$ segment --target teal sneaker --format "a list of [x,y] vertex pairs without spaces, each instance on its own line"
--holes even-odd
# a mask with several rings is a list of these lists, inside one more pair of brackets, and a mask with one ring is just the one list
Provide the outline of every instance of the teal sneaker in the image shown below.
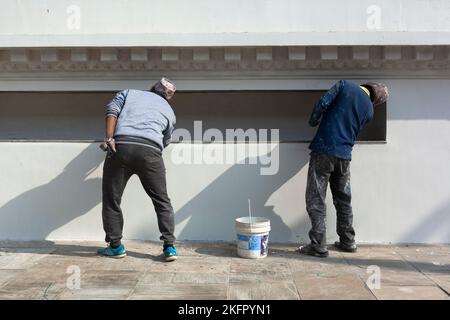
[[177,253],[176,248],[172,245],[170,245],[163,248],[163,253],[167,262],[174,261],[177,259]]
[[112,248],[111,246],[105,247],[107,248],[102,248],[97,251],[99,255],[108,257],[117,258],[123,258],[126,256],[126,252],[125,248],[123,244],[120,244],[120,246],[116,248]]

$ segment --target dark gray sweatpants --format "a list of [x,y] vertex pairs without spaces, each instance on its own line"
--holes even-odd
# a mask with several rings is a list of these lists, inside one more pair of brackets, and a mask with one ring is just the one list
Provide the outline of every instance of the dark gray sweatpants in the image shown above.
[[129,144],[116,144],[117,153],[108,153],[104,163],[103,172],[102,191],[103,195],[102,208],[103,226],[106,234],[105,241],[110,243],[114,246],[119,245],[122,238],[123,222],[122,210],[120,206],[123,193],[126,185],[129,179],[133,174],[137,174],[146,192],[152,201],[157,215],[159,229],[162,234],[160,238],[166,245],[175,242],[174,229],[175,225],[174,220],[174,214],[172,206],[166,190],[166,173],[164,163],[162,157],[162,152],[152,147]]
[[309,233],[311,244],[317,251],[322,252],[326,251],[326,207],[325,202],[327,187],[329,182],[333,198],[333,202],[337,213],[337,233],[342,244],[346,245],[350,245],[354,243],[355,232],[352,226],[353,220],[353,216],[351,204],[350,169],[350,161],[323,154],[312,152],[310,156],[306,193],[306,207],[311,221],[312,227]]

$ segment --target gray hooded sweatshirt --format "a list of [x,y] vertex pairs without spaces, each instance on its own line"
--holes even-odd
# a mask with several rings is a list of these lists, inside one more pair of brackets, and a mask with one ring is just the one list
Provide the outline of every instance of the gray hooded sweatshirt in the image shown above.
[[106,105],[106,116],[115,116],[117,120],[114,137],[117,143],[127,143],[156,145],[162,150],[171,142],[172,135],[176,121],[176,117],[169,103],[159,95],[152,92],[132,89],[127,89],[117,93],[113,99]]

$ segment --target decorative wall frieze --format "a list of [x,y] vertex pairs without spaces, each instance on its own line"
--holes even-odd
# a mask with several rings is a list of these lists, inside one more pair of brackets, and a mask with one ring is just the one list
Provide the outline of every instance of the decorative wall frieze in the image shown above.
[[450,70],[450,46],[350,46],[298,47],[259,47],[251,48],[243,47],[221,48],[103,48],[54,48],[4,49],[0,50],[0,73],[45,72],[135,72],[158,71],[227,71],[231,72],[250,71],[280,71],[365,69],[370,70]]

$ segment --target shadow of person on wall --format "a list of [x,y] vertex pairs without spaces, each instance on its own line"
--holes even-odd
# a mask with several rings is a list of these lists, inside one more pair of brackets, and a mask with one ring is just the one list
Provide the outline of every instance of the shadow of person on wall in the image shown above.
[[[246,159],[246,164],[236,164],[227,170],[176,212],[176,224],[188,221],[177,238],[207,240],[218,239],[229,240],[235,238],[234,220],[239,217],[248,215],[248,199],[251,199],[253,215],[270,218],[272,231],[269,238],[273,241],[283,241],[290,238],[292,226],[286,225],[274,206],[265,204],[269,197],[302,169],[308,162],[309,154],[300,148],[287,151],[283,146],[278,146],[271,152],[279,154],[278,172],[272,175],[262,175],[260,170],[267,167],[258,161],[254,164],[248,164],[250,159]],[[88,212],[101,202],[101,177],[89,177],[90,173],[98,168],[104,158],[104,153],[97,151],[97,145],[93,144],[86,148],[68,164],[60,174],[46,184],[28,190],[0,207],[0,220],[9,222],[0,224],[0,238],[10,240],[44,240],[54,231]],[[79,246],[58,245],[50,241],[43,245],[62,249],[65,255],[85,255],[79,252]],[[101,216],[99,216],[99,224],[101,224]]]
[[[258,161],[254,164],[247,158],[245,164],[235,164],[211,183],[175,213],[175,219],[178,225],[186,223],[178,236],[179,240],[200,238],[204,240],[214,240],[218,239],[229,240],[235,238],[235,219],[244,216],[248,216],[248,199],[251,199],[252,215],[270,219],[271,227],[270,239],[275,242],[281,242],[291,238],[292,226],[287,226],[277,209],[267,203],[268,198],[302,169],[308,163],[309,154],[302,149],[292,148],[296,153],[292,153],[288,145],[279,144],[272,150],[272,154],[279,153],[279,171],[272,175],[261,175],[261,169],[267,167]],[[291,196],[303,196],[300,192]],[[303,208],[298,208],[299,215]]]
[[48,183],[29,190],[21,194],[0,207],[0,238],[4,240],[44,240],[54,231],[78,217],[84,215],[101,202],[101,177],[89,178],[90,173],[97,169],[104,159],[104,153],[99,150],[97,144],[91,144],[72,160],[67,165],[60,174]]

